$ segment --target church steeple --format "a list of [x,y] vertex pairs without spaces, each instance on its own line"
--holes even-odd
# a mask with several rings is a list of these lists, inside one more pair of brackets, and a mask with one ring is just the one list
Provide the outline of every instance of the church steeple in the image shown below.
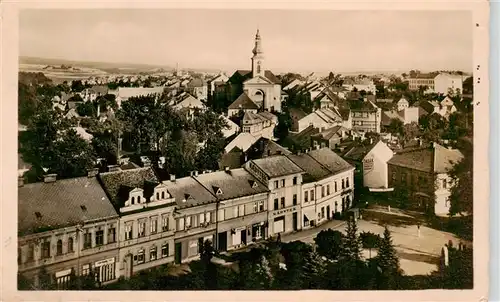
[[252,73],[253,77],[260,76],[258,75],[263,76],[264,74],[263,64],[264,58],[262,49],[261,38],[259,29],[258,28],[256,33],[255,40],[255,45],[252,51],[253,55],[252,60]]

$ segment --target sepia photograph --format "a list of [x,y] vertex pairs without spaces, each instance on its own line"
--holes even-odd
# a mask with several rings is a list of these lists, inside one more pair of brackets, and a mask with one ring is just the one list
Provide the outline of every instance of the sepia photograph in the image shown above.
[[477,232],[474,217],[476,197],[475,153],[475,135],[482,135],[475,126],[476,94],[479,66],[474,63],[475,19],[471,10],[453,10],[451,4],[449,10],[343,10],[120,8],[74,9],[23,9],[18,11],[17,140],[18,179],[17,196],[17,271],[17,291],[278,291],[301,290],[358,291],[473,290],[477,285],[474,249]]

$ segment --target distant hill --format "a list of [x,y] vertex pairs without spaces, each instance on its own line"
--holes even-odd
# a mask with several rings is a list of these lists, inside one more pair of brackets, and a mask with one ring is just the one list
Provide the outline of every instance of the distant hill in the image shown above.
[[149,71],[160,68],[167,70],[173,70],[174,68],[167,66],[157,66],[146,64],[124,63],[95,62],[87,61],[78,61],[59,59],[45,58],[31,57],[19,56],[19,64],[32,64],[43,65],[56,66],[67,65],[77,67],[81,67],[92,68],[101,70],[112,73],[137,73],[142,72]]

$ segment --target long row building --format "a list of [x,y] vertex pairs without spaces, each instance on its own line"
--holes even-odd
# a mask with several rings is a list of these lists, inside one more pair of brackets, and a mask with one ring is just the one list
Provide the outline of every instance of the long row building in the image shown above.
[[271,156],[246,162],[241,168],[202,173],[192,172],[190,176],[176,179],[174,175],[161,181],[151,167],[142,167],[124,170],[115,168],[103,174],[91,169],[86,177],[58,180],[56,175],[46,175],[44,182],[25,184],[20,178],[18,190],[18,255],[19,273],[38,286],[42,270],[59,289],[66,288],[74,276],[91,275],[101,284],[111,283],[121,277],[127,278],[139,271],[168,263],[180,264],[199,258],[200,248],[205,240],[211,240],[219,252],[237,249],[271,237],[320,225],[352,206],[354,187],[354,167],[328,148],[318,148],[303,153]]

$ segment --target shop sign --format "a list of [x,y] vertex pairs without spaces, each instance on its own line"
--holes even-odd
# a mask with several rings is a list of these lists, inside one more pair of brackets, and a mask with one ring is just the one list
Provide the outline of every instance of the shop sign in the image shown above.
[[274,212],[273,213],[274,216],[278,216],[284,214],[293,212],[297,211],[297,208],[296,207],[293,207],[289,208],[278,210]]
[[98,267],[104,266],[106,265],[115,263],[115,258],[113,257],[108,259],[95,262],[95,265],[93,266]]

